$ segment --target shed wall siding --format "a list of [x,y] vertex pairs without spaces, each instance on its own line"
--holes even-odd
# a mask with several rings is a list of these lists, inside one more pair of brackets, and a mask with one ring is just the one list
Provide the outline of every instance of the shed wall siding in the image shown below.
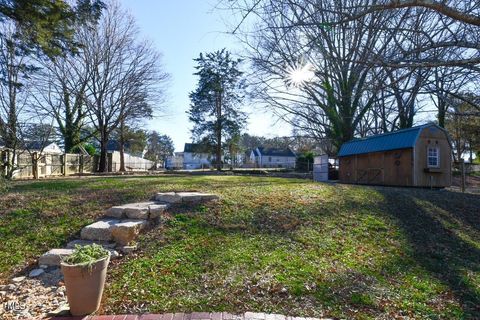
[[412,149],[402,149],[389,151],[355,155],[340,158],[339,178],[341,182],[380,185],[405,186],[413,186],[413,154]]
[[[445,132],[434,127],[429,127],[424,129],[423,129],[416,143],[415,150],[415,161],[416,165],[415,169],[416,181],[416,186],[423,187],[446,187],[451,185],[452,150]],[[440,152],[440,165],[437,171],[440,172],[424,172],[427,167],[427,149],[429,145],[438,147]]]

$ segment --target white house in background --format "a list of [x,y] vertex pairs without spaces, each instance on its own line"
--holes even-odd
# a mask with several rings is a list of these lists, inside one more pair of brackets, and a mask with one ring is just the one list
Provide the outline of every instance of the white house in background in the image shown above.
[[29,142],[25,142],[26,149],[31,153],[36,152],[41,152],[44,154],[62,154],[63,152],[62,150],[56,142],[46,141],[27,141]]
[[173,170],[174,169],[183,169],[184,163],[184,153],[182,152],[175,152],[173,156],[168,156],[166,160],[165,168]]
[[185,143],[183,155],[183,168],[187,170],[195,169],[208,168],[211,166],[212,154],[206,151],[204,146],[199,144],[189,143]]
[[296,154],[290,149],[282,149],[268,148],[258,147],[250,152],[250,161],[255,164],[256,167],[275,168],[295,168],[296,160]]

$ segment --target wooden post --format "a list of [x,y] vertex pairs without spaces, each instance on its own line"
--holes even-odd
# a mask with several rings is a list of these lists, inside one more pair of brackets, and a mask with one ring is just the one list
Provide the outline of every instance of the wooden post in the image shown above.
[[79,156],[79,174],[83,174],[84,172],[84,156],[85,155],[81,154]]
[[464,192],[465,192],[466,186],[465,166],[465,163],[464,159],[460,159],[461,173],[461,191]]
[[37,152],[33,152],[32,155],[32,172],[34,180],[39,178],[39,175],[38,154]]
[[[6,149],[4,152],[5,152],[5,158],[4,167],[5,177],[7,177],[10,173],[12,169],[11,170],[10,166],[13,165],[13,161],[11,161],[11,153],[10,149]],[[9,178],[13,178],[13,175],[12,177]]]
[[2,177],[6,177],[6,167],[7,161],[6,157],[7,155],[6,150],[1,150],[0,153],[0,158],[1,164],[0,162],[1,167],[1,171],[0,173]]
[[62,171],[64,172],[62,172],[65,177],[67,174],[67,154],[65,153],[61,155],[62,163]]

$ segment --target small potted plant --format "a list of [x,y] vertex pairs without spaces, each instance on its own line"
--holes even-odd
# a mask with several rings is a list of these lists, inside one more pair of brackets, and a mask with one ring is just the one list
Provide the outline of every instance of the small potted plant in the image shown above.
[[99,309],[106,277],[107,269],[110,259],[110,253],[100,245],[93,244],[84,246],[76,246],[72,254],[64,258],[61,264],[61,269],[63,273],[66,289],[67,296],[70,308],[70,313],[74,316],[78,316],[87,315],[93,313]]

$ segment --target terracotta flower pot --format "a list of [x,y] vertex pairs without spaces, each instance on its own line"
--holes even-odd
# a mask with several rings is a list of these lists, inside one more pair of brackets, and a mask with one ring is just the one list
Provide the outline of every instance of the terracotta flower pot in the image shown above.
[[64,275],[67,296],[70,309],[70,313],[74,316],[78,316],[87,315],[93,313],[99,309],[104,287],[108,264],[110,260],[110,256],[98,260],[90,265],[85,264],[71,265],[61,262],[61,268]]

